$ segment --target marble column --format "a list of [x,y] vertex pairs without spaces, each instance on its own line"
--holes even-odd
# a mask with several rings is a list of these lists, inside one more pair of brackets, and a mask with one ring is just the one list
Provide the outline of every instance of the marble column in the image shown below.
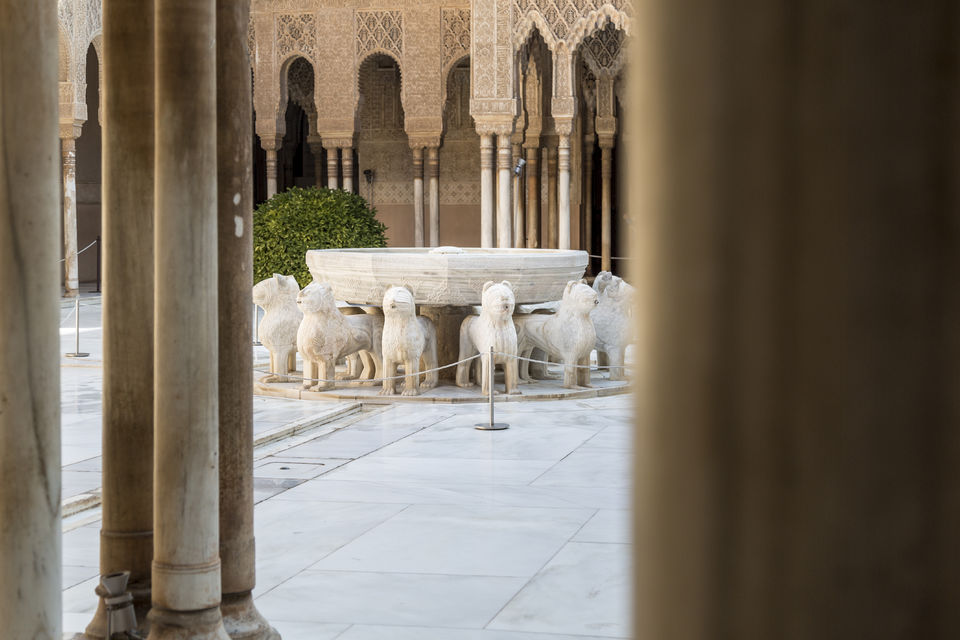
[[353,193],[354,188],[354,175],[353,150],[352,146],[344,146],[342,149],[342,160],[343,186],[343,190]]
[[264,150],[266,155],[265,166],[267,185],[267,197],[269,198],[276,194],[278,190],[278,152],[282,146],[282,136],[270,135],[260,135],[261,146]]
[[412,147],[414,186],[414,201],[413,205],[414,223],[414,246],[419,247],[424,247],[424,202],[423,179],[423,147],[419,146]]
[[52,0],[0,0],[0,225],[0,287],[5,301],[0,306],[0,449],[0,614],[4,638],[61,638],[61,496],[59,335],[58,330],[60,287],[59,245],[60,209],[57,72],[57,4]]
[[524,217],[525,209],[523,196],[525,192],[523,181],[524,169],[520,170],[519,175],[516,170],[523,153],[521,143],[514,139],[512,143],[511,173],[513,184],[513,201],[512,206],[513,228],[513,248],[525,248],[525,221]]
[[512,248],[513,209],[512,190],[512,170],[511,163],[512,153],[510,136],[506,134],[499,134],[497,138],[498,193],[497,228],[497,248]]
[[261,616],[254,604],[251,593],[255,585],[254,505],[253,492],[253,371],[250,339],[253,329],[250,308],[252,277],[252,221],[253,197],[252,152],[249,125],[253,117],[249,81],[249,61],[247,46],[250,0],[217,0],[217,243],[219,427],[219,517],[222,601],[220,606],[224,627],[233,640],[279,640],[279,636]]
[[78,293],[78,256],[76,184],[76,138],[61,138],[63,197],[64,260],[64,288],[66,297],[75,297]]
[[540,151],[538,140],[534,146],[525,147],[526,163],[525,170],[526,176],[526,248],[538,248],[540,244],[540,175],[541,171],[539,161]]
[[[103,300],[102,517],[100,536],[100,574],[130,570],[129,586],[138,620],[143,630],[151,602],[151,564],[153,556],[154,369],[149,365],[154,359],[154,43],[153,0],[112,0],[103,5],[104,86],[123,86],[126,90],[104,92],[102,215],[103,257]],[[87,638],[106,638],[106,611],[101,601],[85,632]]]
[[558,249],[571,249],[571,243],[570,181],[570,134],[561,134],[558,141],[557,166],[557,186],[558,192],[557,199]]
[[326,146],[327,154],[327,187],[330,189],[338,189],[339,160],[338,156],[339,148],[336,146],[331,146]]
[[495,150],[493,140],[494,136],[488,133],[480,133],[480,158],[481,180],[480,184],[481,194],[481,247],[485,248],[494,246],[494,181]]
[[599,135],[599,144],[601,151],[601,270],[610,271],[612,262],[612,222],[611,218],[612,196],[611,189],[613,165],[612,160],[613,136]]
[[322,137],[318,135],[309,135],[307,138],[307,143],[313,157],[314,161],[315,183],[316,187],[320,188],[324,186],[324,173],[323,150]]
[[547,190],[547,219],[546,240],[544,244],[545,248],[558,248],[558,182],[557,178],[558,160],[558,150],[556,144],[549,144],[546,148],[547,160],[547,177],[548,181]]
[[217,236],[217,121],[216,34],[215,0],[156,0],[156,225],[155,263],[157,283],[155,294],[155,447],[154,546],[150,640],[170,640],[184,638],[229,640],[221,619],[221,565],[219,555],[218,367]]
[[582,246],[585,251],[592,254],[592,238],[593,228],[592,221],[593,193],[593,154],[596,141],[596,136],[592,133],[587,133],[583,137],[584,179],[583,186],[583,191],[584,195],[583,206],[584,217]]
[[429,235],[430,239],[429,246],[434,247],[439,246],[439,159],[437,146],[431,146],[427,148],[427,154],[425,166],[426,175],[428,183],[429,225]]

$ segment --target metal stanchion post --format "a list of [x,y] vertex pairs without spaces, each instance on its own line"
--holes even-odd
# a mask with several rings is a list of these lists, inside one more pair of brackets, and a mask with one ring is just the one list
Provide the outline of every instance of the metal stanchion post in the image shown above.
[[494,419],[494,374],[495,370],[494,357],[494,349],[492,345],[488,356],[489,386],[489,423],[476,423],[475,428],[479,430],[503,430],[509,428],[509,424],[505,423],[496,423]]
[[75,352],[65,354],[66,357],[75,358],[88,357],[89,353],[79,351],[79,336],[80,324],[79,307],[80,309],[79,300],[79,294],[75,300]]
[[102,263],[101,236],[98,235],[96,239],[97,248],[97,252],[96,256],[97,260],[96,281],[97,286],[96,289],[96,293],[101,293],[101,284],[102,276],[101,267]]
[[253,346],[263,346],[259,338],[259,311],[258,307],[255,303],[253,308],[254,312],[254,316],[253,321],[255,333],[253,344]]

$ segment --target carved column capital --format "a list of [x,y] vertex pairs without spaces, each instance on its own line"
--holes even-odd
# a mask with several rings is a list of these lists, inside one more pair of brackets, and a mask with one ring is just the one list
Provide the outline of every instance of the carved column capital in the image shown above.
[[486,135],[509,136],[513,134],[514,126],[514,120],[513,116],[505,117],[501,116],[489,117],[478,117],[474,116],[477,133],[482,136]]
[[426,179],[437,178],[439,175],[439,165],[438,146],[430,146],[426,149],[425,172]]

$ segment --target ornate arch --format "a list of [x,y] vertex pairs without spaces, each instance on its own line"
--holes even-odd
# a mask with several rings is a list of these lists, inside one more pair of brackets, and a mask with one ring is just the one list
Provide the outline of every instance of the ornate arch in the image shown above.
[[470,59],[469,50],[467,52],[454,59],[447,61],[441,69],[442,86],[441,87],[441,104],[445,104],[447,99],[448,85],[453,70],[459,66],[464,61]]
[[400,90],[401,106],[406,114],[406,99],[405,84],[403,80],[403,66],[401,61],[398,56],[384,48],[376,47],[365,51],[362,57],[358,55],[354,75],[354,96],[355,96],[353,108],[354,118],[358,116],[358,112],[360,100],[360,80],[361,70],[364,64],[372,58],[381,55],[391,59],[396,64],[400,83]]
[[566,45],[571,51],[575,50],[582,40],[611,22],[629,35],[632,31],[632,8],[627,0],[581,0],[576,4],[570,0],[514,0],[514,7],[517,17],[513,33],[513,46],[515,51],[526,42],[534,28],[538,30],[551,51],[556,51],[559,46]]

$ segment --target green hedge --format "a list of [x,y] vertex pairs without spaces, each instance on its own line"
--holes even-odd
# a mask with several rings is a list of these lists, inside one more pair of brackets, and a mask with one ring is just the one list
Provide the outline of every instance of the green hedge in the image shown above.
[[376,210],[370,208],[362,197],[345,191],[311,187],[307,188],[294,187],[269,199],[255,210],[253,218],[254,250],[254,283],[278,273],[295,276],[301,288],[307,285],[312,279],[305,261],[306,250],[314,249],[386,246],[385,226],[375,218]]

